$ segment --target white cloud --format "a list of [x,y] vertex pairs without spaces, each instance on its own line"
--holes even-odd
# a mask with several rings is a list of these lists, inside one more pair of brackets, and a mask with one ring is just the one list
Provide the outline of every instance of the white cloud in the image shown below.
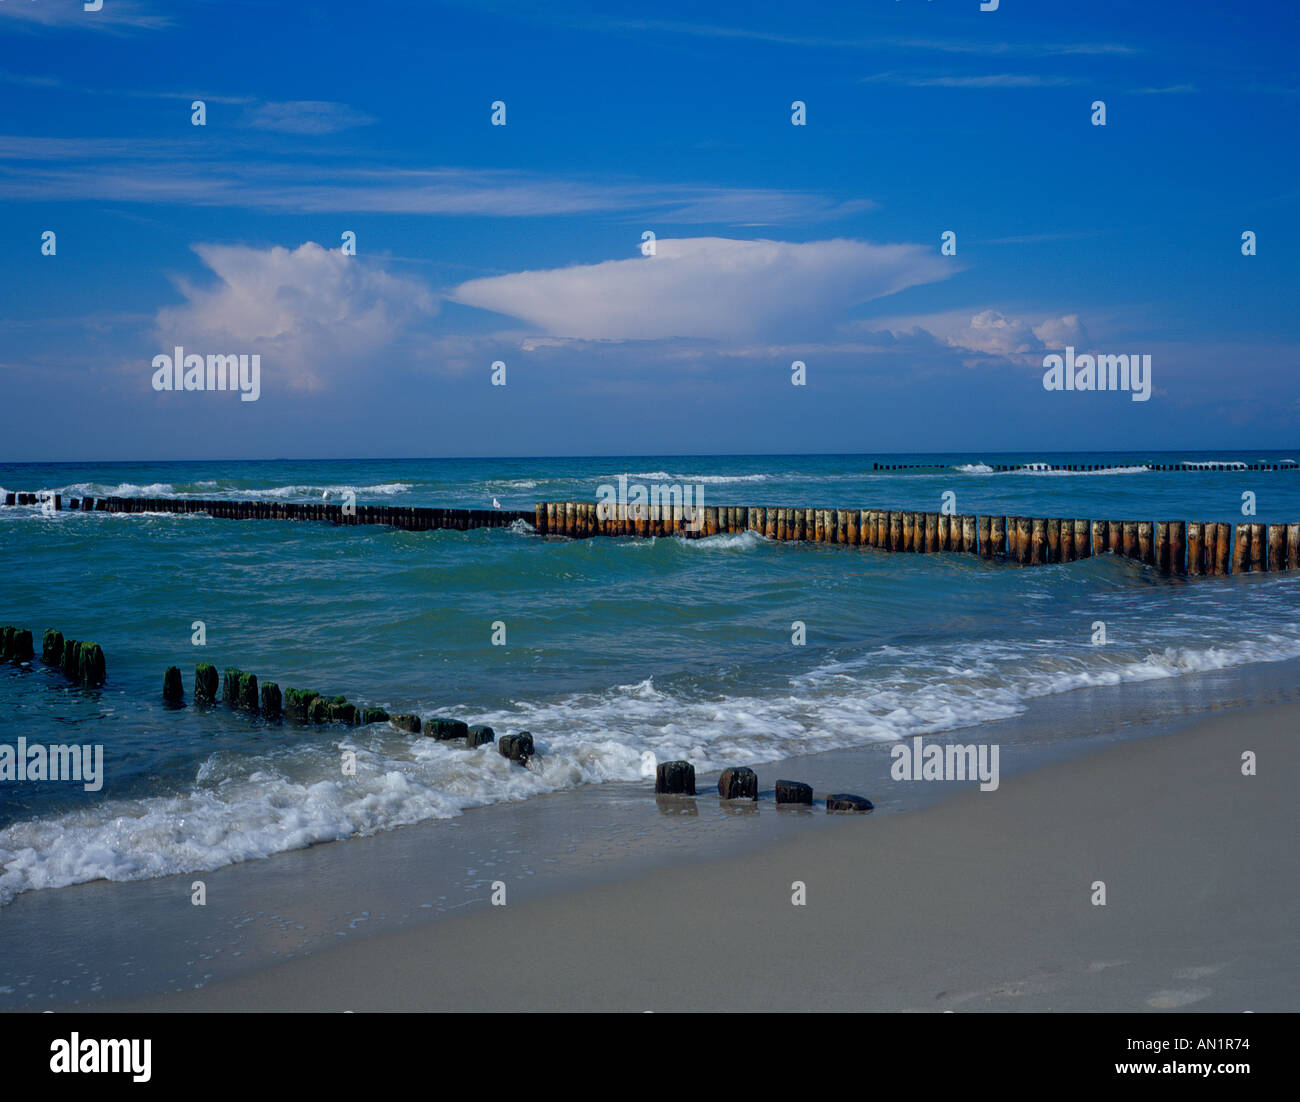
[[124,29],[158,29],[170,26],[172,21],[169,16],[154,14],[135,0],[109,0],[97,11],[85,11],[82,0],[65,0],[61,4],[50,0],[19,0],[0,5],[0,20],[6,16],[17,21],[18,27],[37,28],[62,27],[95,31],[120,31]]
[[374,355],[407,335],[415,325],[438,310],[437,298],[421,283],[389,274],[370,262],[308,242],[295,249],[199,244],[194,249],[218,280],[214,286],[203,290],[181,279],[177,284],[186,303],[161,309],[156,316],[156,334],[165,345],[179,344],[199,353],[261,353],[264,377],[274,370],[292,386],[312,389],[333,373],[357,366],[372,367]]
[[456,287],[450,296],[454,301],[526,320],[551,336],[589,340],[736,339],[816,331],[841,319],[849,307],[917,285],[945,279],[958,269],[930,248],[918,245],[879,245],[844,239],[804,243],[714,238],[659,239],[656,255],[472,280]]
[[323,101],[286,101],[264,103],[249,109],[245,120],[248,125],[258,129],[297,134],[318,135],[371,124],[375,119],[345,104]]
[[894,318],[872,323],[872,327],[900,336],[922,332],[955,349],[985,356],[1009,358],[1039,354],[1071,344],[1078,346],[1087,343],[1088,336],[1077,314],[1038,319],[1008,315],[996,309],[986,309],[975,312],[957,311],[918,317]]

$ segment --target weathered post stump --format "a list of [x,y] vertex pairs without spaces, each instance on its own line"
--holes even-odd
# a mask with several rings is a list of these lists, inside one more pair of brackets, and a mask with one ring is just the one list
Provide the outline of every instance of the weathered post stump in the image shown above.
[[48,665],[57,666],[61,665],[62,655],[64,644],[62,633],[51,628],[44,631],[42,641],[42,662]]
[[209,663],[200,663],[196,665],[194,685],[194,695],[196,703],[205,704],[215,703],[218,687],[218,675],[215,666]]
[[828,795],[826,801],[827,812],[838,812],[859,813],[872,811],[874,806],[871,801],[858,795],[844,793]]
[[743,799],[756,800],[758,793],[758,776],[752,769],[745,767],[733,767],[723,771],[718,781],[718,792],[723,800],[736,800]]
[[20,663],[31,661],[34,657],[34,645],[32,633],[29,629],[15,629],[10,640],[10,660]]
[[165,670],[162,695],[164,702],[173,707],[182,706],[184,702],[184,692],[182,676],[179,667],[171,666]]
[[775,799],[777,804],[794,804],[812,806],[813,802],[813,790],[811,786],[801,782],[785,780],[777,780],[775,787]]
[[485,725],[470,725],[468,729],[466,739],[467,747],[473,749],[479,746],[495,742],[495,733],[492,727]]
[[528,732],[520,732],[515,734],[502,736],[498,742],[498,751],[503,757],[525,767],[535,754],[535,748],[532,735]]
[[676,794],[695,795],[695,769],[691,763],[684,761],[670,761],[657,764],[655,790],[656,794]]
[[78,679],[84,686],[92,688],[102,686],[106,678],[106,666],[104,653],[98,643],[82,642],[79,647],[78,664]]
[[390,716],[389,721],[394,727],[412,734],[421,734],[422,725],[419,715],[400,713]]
[[281,718],[283,714],[282,694],[277,683],[269,682],[261,685],[261,712],[264,718],[271,720],[276,720]]
[[365,708],[363,711],[362,720],[363,724],[368,725],[373,723],[389,721],[391,716],[382,708]]
[[443,717],[432,717],[424,722],[424,734],[437,740],[442,741],[467,738],[469,731],[468,725],[461,721]]

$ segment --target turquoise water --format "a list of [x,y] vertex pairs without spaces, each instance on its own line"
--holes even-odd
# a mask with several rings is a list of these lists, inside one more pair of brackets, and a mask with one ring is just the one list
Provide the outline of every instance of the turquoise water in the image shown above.
[[[961,555],[916,556],[822,546],[769,543],[751,534],[692,539],[564,541],[519,529],[421,533],[273,521],[235,522],[196,516],[77,514],[0,508],[0,621],[100,642],[108,657],[109,681],[100,691],[75,688],[49,668],[0,667],[0,742],[102,744],[107,777],[99,793],[72,782],[0,783],[0,903],[33,888],[201,869],[584,784],[642,777],[645,757],[692,759],[701,770],[946,730],[1019,713],[1034,696],[1300,656],[1300,583],[1284,574],[1204,579],[1163,578],[1112,556],[1027,570]],[[1255,493],[1259,522],[1300,521],[1300,472],[1148,472],[1145,463],[1290,461],[1288,452],[1188,453],[1157,455],[658,457],[0,466],[0,487],[21,491],[310,501],[355,491],[358,503],[530,508],[536,500],[594,500],[599,485],[617,478],[702,485],[704,503],[939,509],[943,492],[955,493],[957,511],[1131,519],[1242,520],[1242,491]],[[525,771],[485,748],[474,752],[378,726],[351,730],[273,725],[220,708],[167,710],[159,698],[164,667],[181,666],[188,694],[199,660],[397,711],[445,714],[534,734],[541,756]],[[980,463],[1106,464],[1104,473],[987,473]],[[871,472],[872,461],[947,464],[942,472]],[[356,752],[357,776],[341,775],[342,751]],[[191,644],[194,620],[206,624],[206,646]],[[1093,645],[1096,621],[1105,623],[1107,645]],[[493,646],[493,624],[504,624],[506,646]]]

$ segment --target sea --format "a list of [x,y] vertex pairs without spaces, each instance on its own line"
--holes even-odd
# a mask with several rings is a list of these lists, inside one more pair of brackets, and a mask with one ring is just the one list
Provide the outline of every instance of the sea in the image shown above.
[[[1030,569],[961,554],[892,554],[871,549],[770,542],[751,532],[698,539],[541,538],[524,522],[507,529],[419,532],[301,522],[218,520],[199,515],[88,513],[0,507],[0,622],[33,630],[38,657],[30,666],[0,665],[0,743],[102,745],[105,776],[98,792],[74,781],[0,782],[0,909],[21,894],[97,880],[135,880],[206,870],[591,785],[649,790],[656,761],[687,759],[706,772],[949,732],[1019,715],[1038,698],[1300,658],[1300,578],[1286,573],[1191,579],[1165,576],[1111,555]],[[667,456],[31,464],[0,464],[0,492],[53,490],[67,497],[133,496],[339,503],[526,509],[543,500],[596,500],[604,485],[691,485],[697,504],[880,508],[1136,520],[1300,522],[1300,450],[1176,453]],[[533,735],[539,756],[523,769],[493,751],[409,735],[383,723],[353,728],[271,722],[219,706],[168,708],[160,696],[165,668],[180,666],[188,698],[200,661],[389,711],[451,717]],[[80,688],[38,659],[44,628],[104,647],[108,679],[101,689]],[[1263,462],[1284,470],[1211,469]],[[877,470],[884,464],[925,465],[925,470]],[[1038,469],[1044,465],[1099,467],[1077,472]],[[1196,470],[1153,471],[1180,462]]]

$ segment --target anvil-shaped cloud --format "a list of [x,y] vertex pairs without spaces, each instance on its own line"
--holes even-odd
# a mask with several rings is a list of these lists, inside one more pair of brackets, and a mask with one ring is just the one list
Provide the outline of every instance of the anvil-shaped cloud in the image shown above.
[[811,331],[842,321],[848,308],[916,285],[942,280],[959,270],[951,259],[940,258],[936,248],[912,244],[879,245],[857,240],[839,239],[803,243],[715,238],[658,239],[654,255],[471,280],[455,288],[448,297],[457,302],[528,321],[553,337],[587,340],[654,340],[681,338],[729,340],[784,336]]

